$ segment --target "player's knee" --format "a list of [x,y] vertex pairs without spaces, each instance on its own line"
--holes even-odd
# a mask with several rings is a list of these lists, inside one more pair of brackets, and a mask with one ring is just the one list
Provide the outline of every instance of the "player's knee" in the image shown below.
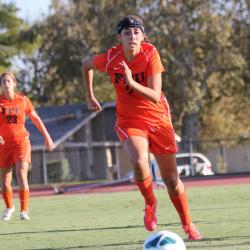
[[9,180],[4,180],[2,183],[2,188],[3,190],[7,190],[11,189],[11,181]]
[[132,159],[131,158],[131,162],[133,166],[141,169],[147,166],[148,164],[148,158],[144,156],[139,156],[137,157],[136,157]]
[[25,176],[27,176],[28,170],[26,167],[22,166],[20,168],[19,166],[16,170],[16,174],[20,176],[20,177]]
[[177,185],[178,185],[178,181],[179,179],[178,174],[171,174],[173,175],[169,175],[168,177],[163,178],[163,180],[166,186],[171,189],[176,189]]

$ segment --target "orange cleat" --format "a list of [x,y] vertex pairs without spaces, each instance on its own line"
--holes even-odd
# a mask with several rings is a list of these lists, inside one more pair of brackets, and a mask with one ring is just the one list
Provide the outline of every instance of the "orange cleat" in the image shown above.
[[188,236],[188,240],[196,241],[197,240],[201,240],[202,238],[201,234],[200,233],[196,227],[192,222],[191,224],[183,226],[184,233],[185,232]]
[[146,205],[145,209],[144,224],[145,228],[149,231],[154,231],[156,229],[157,225],[156,207],[156,204],[152,206],[148,205]]

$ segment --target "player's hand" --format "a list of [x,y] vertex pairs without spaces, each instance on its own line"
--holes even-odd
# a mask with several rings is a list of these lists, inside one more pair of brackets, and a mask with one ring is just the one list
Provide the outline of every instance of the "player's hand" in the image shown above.
[[126,85],[127,85],[131,87],[132,87],[134,83],[134,81],[132,77],[132,73],[130,69],[126,63],[127,62],[123,61],[119,64],[123,67],[126,79]]
[[55,147],[55,146],[51,138],[49,137],[48,136],[45,140],[45,144],[47,149],[49,150],[47,151],[53,151]]
[[3,138],[2,137],[1,135],[0,138],[0,145],[3,145],[5,142]]
[[97,100],[95,100],[97,99],[93,97],[91,98],[87,98],[87,102],[88,108],[90,111],[95,112],[101,111],[101,106]]

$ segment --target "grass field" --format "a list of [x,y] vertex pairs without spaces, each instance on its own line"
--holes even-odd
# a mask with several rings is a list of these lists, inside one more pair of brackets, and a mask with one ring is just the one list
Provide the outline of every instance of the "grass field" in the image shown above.
[[[142,249],[143,242],[149,234],[144,228],[142,220],[143,214],[143,202],[138,191],[103,194],[89,194],[63,195],[31,198],[30,207],[32,221],[20,221],[17,212],[11,221],[6,222],[0,221],[0,248],[5,250],[18,249],[76,249],[99,250],[136,250]],[[250,185],[238,185],[234,186],[199,187],[187,189],[189,197],[192,217],[205,238],[198,242],[188,242],[181,228],[178,216],[171,204],[165,190],[161,189],[156,190],[158,201],[158,230],[166,229],[175,232],[185,239],[187,249],[202,250],[209,250],[216,249],[225,250],[250,249]],[[18,200],[16,199],[15,204],[18,208]],[[0,207],[3,210],[3,201]]]

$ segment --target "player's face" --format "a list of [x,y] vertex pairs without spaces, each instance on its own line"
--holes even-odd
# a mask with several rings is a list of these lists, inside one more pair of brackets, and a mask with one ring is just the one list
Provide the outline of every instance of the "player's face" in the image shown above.
[[3,77],[2,76],[1,83],[1,87],[4,93],[7,92],[13,91],[15,86],[16,86],[16,82],[14,81],[12,77],[7,74]]
[[132,27],[128,28],[124,28],[119,36],[119,40],[120,39],[124,49],[127,50],[134,50],[138,51],[140,48],[141,43],[144,39],[144,34],[140,28]]

